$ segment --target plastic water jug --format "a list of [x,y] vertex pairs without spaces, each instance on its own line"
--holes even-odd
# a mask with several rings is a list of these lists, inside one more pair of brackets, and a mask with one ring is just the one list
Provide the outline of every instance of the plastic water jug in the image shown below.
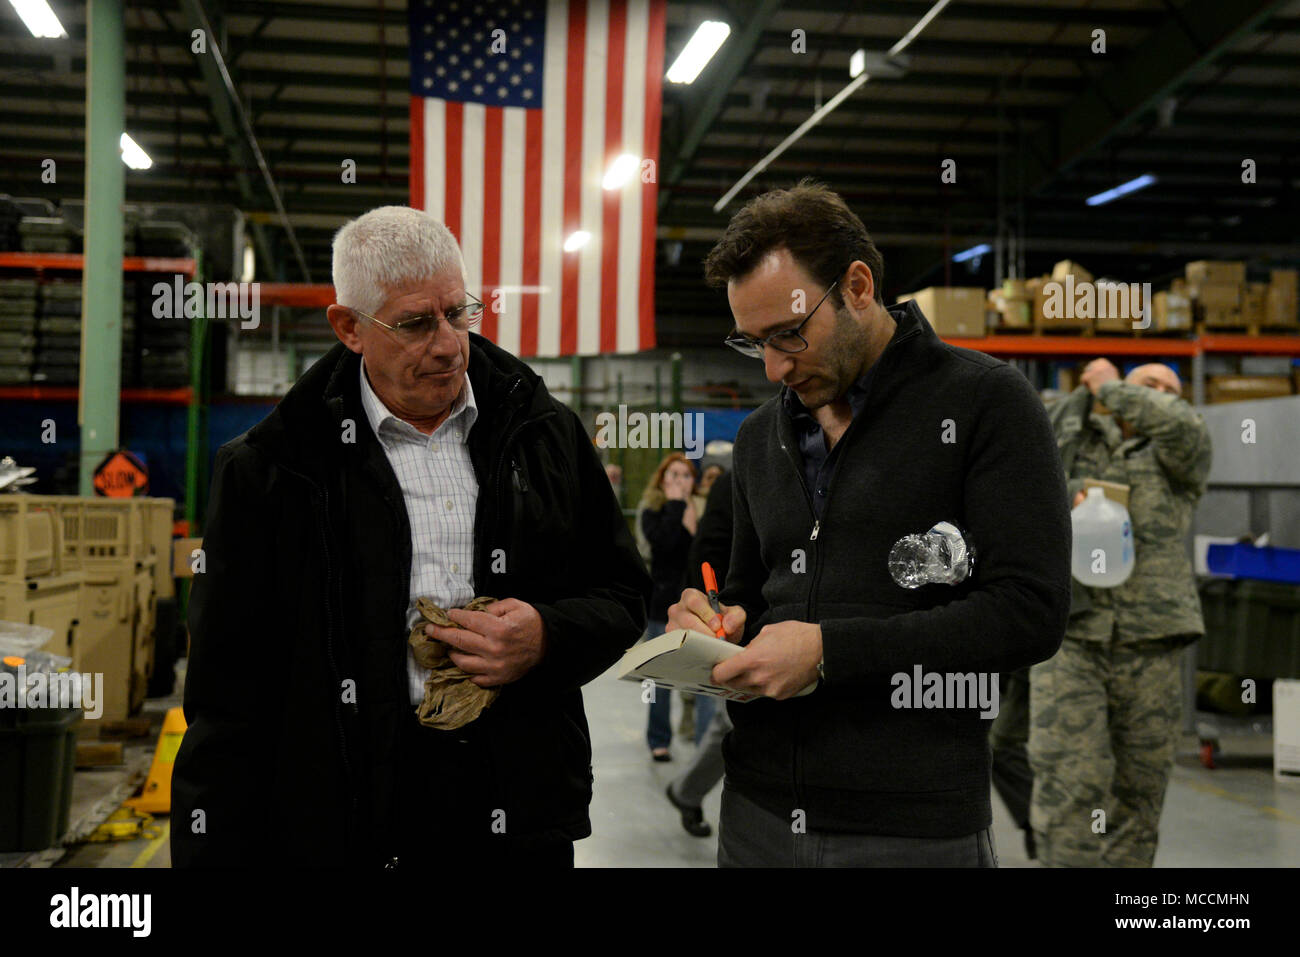
[[1134,547],[1130,515],[1125,507],[1106,498],[1103,489],[1095,487],[1088,490],[1085,501],[1073,509],[1071,515],[1073,536],[1072,557],[1072,575],[1084,586],[1099,588],[1113,588],[1125,582],[1131,574],[1135,563]]

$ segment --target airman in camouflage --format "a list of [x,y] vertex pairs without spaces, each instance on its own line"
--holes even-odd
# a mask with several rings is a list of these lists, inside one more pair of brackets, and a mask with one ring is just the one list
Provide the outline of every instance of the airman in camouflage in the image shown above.
[[1181,721],[1180,650],[1205,633],[1186,542],[1192,515],[1212,463],[1210,434],[1200,416],[1181,397],[1181,384],[1173,371],[1160,363],[1138,367],[1123,382],[1111,362],[1097,358],[1085,369],[1080,387],[1049,408],[1073,503],[1080,504],[1085,477],[1128,485],[1136,564],[1130,577],[1116,588],[1088,588],[1075,581],[1070,621],[1059,654],[1031,668],[1029,755],[1034,777],[1030,816],[1039,858],[1048,866],[1150,866],[1155,854],[1158,824]]

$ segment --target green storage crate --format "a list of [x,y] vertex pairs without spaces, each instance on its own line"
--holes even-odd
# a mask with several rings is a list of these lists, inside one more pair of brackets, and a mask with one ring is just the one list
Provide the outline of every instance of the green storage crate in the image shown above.
[[1212,579],[1201,583],[1200,592],[1206,635],[1197,646],[1197,667],[1202,670],[1265,678],[1300,678],[1300,585],[1240,579]]
[[0,853],[41,850],[55,845],[68,829],[76,756],[76,726],[83,716],[82,709],[0,709]]

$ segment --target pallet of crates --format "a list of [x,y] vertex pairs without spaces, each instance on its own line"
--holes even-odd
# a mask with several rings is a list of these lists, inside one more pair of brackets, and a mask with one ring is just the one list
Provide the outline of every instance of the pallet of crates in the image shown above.
[[129,549],[134,564],[133,579],[133,617],[132,621],[133,647],[131,689],[131,709],[134,713],[143,705],[153,671],[155,655],[155,633],[157,620],[155,570],[159,561],[148,533],[149,527],[150,499],[143,497],[115,499],[128,515]]
[[1285,333],[1293,333],[1300,332],[1300,311],[1297,306],[1300,301],[1300,270],[1272,270],[1269,284],[1262,284],[1262,303],[1259,319],[1259,325],[1262,331]]
[[1031,318],[1035,335],[1065,335],[1092,336],[1095,332],[1093,315],[1082,316],[1076,308],[1076,287],[1083,282],[1092,283],[1092,274],[1076,263],[1067,260],[1056,264],[1051,275],[1030,279],[1025,282],[1026,294],[1032,298]]
[[136,562],[130,548],[130,512],[108,498],[65,496],[59,506],[63,519],[65,555],[85,576],[82,622],[84,670],[104,674],[104,698],[103,717],[104,721],[122,721],[131,714],[135,640]]
[[169,498],[151,498],[138,499],[143,508],[144,535],[154,562],[155,623],[153,637],[153,658],[152,671],[149,678],[148,697],[166,696],[174,690],[174,665],[179,654],[177,635],[179,620],[179,606],[175,579],[172,572],[172,547],[175,501]]
[[20,493],[0,496],[0,620],[51,628],[53,635],[40,651],[69,658],[73,671],[82,671],[84,636],[81,620],[84,593],[84,574],[78,570],[66,567],[58,509],[53,496],[39,496]]

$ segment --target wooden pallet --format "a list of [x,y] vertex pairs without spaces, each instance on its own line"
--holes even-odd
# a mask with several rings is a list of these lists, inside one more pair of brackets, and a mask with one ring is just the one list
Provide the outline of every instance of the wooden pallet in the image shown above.
[[1057,325],[1044,327],[1036,325],[1029,334],[1037,336],[1071,336],[1092,337],[1096,334],[1091,323],[1086,325],[1070,326]]
[[1231,325],[1207,325],[1202,321],[1196,321],[1196,332],[1197,336],[1210,335],[1245,335],[1249,336],[1274,335],[1300,335],[1300,326],[1292,325],[1270,325],[1258,323],[1248,322]]

